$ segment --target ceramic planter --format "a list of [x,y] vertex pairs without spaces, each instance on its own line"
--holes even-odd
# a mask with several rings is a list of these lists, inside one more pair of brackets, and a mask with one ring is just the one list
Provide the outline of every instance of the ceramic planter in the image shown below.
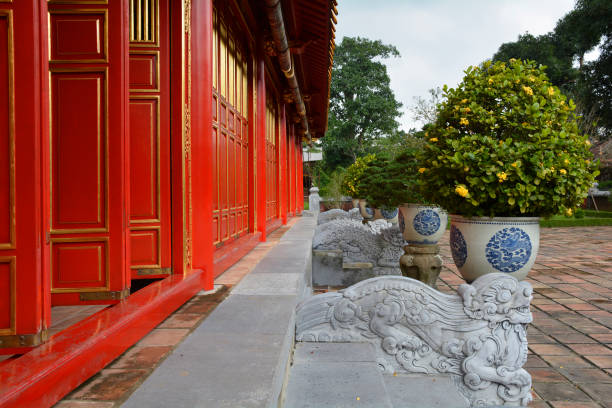
[[426,245],[436,244],[443,235],[447,225],[448,217],[447,212],[441,208],[433,205],[409,204],[404,204],[399,208],[398,223],[404,238],[409,244]]
[[360,199],[356,198],[358,199],[352,199],[352,202],[353,208],[359,208],[359,203]]
[[359,199],[359,205],[360,213],[364,220],[369,220],[374,218],[374,211],[371,207],[367,207],[367,201],[364,199]]
[[380,213],[380,217],[384,219],[393,224],[397,224],[398,222],[398,218],[399,210],[398,208],[387,210],[381,208],[380,210],[377,209],[375,213],[375,220],[376,218],[376,212]]
[[506,273],[520,280],[524,279],[534,263],[539,247],[540,226],[538,217],[498,217],[494,218],[482,217],[465,218],[458,215],[451,215],[451,222],[450,243],[453,260],[459,271],[468,283],[485,274],[499,272]]

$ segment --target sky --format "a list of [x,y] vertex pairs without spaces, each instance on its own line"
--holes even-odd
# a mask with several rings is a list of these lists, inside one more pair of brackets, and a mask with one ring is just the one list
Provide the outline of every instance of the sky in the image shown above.
[[396,46],[402,57],[385,60],[391,80],[391,86],[398,100],[403,103],[403,115],[399,120],[402,129],[419,128],[423,125],[414,121],[408,107],[414,105],[414,96],[427,98],[428,90],[446,84],[454,88],[461,80],[465,69],[492,57],[502,43],[516,41],[519,34],[528,32],[534,35],[544,34],[552,30],[559,19],[573,8],[575,0],[355,0],[338,0],[338,22],[335,41],[339,44],[344,36],[367,38]]

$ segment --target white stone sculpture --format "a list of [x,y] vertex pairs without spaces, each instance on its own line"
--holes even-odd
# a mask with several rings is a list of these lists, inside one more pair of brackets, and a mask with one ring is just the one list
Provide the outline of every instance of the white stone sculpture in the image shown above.
[[321,198],[318,193],[319,189],[314,186],[310,188],[309,193],[309,210],[315,214],[320,212],[320,204]]
[[381,369],[388,374],[396,372],[422,373],[426,375],[451,374],[460,392],[470,401],[471,406],[510,405],[527,405],[531,400],[531,375],[522,368],[527,358],[526,326],[533,320],[529,308],[533,290],[530,284],[501,273],[483,275],[471,284],[461,284],[457,294],[444,294],[415,279],[393,276],[382,276],[365,280],[338,292],[330,292],[314,296],[297,305],[296,340],[315,342],[368,342],[375,343]]
[[320,213],[317,221],[319,225],[338,219],[351,219],[359,221],[363,220],[358,209],[354,208],[348,211],[345,211],[341,209],[332,209]]
[[404,241],[397,225],[392,225],[384,220],[377,220],[383,222],[362,224],[360,221],[344,218],[329,221],[318,226],[313,239],[313,250],[342,250],[344,263],[358,263],[367,262],[372,264],[376,275],[401,275],[399,260],[403,252]]

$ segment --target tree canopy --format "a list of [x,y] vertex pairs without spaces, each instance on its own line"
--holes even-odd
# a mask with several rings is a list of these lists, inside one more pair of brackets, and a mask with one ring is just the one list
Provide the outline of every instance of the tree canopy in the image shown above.
[[390,79],[383,59],[401,56],[395,46],[384,44],[380,41],[357,37],[345,37],[335,50],[330,97],[330,105],[328,131],[322,141],[325,168],[332,170],[339,166],[345,167],[354,162],[356,158],[364,155],[371,151],[377,140],[387,136],[397,135],[399,131],[399,124],[397,120],[401,115],[400,109],[402,105],[396,98],[390,87]]
[[[494,61],[505,61],[511,58],[526,60],[534,60],[547,67],[546,71],[552,83],[560,88],[576,100],[579,112],[582,116],[581,129],[600,140],[612,137],[612,104],[610,103],[612,92],[612,0],[577,0],[574,9],[558,21],[553,31],[540,36],[534,36],[528,33],[520,35],[517,41],[502,44],[493,58]],[[600,45],[601,54],[595,61],[585,62],[585,54],[593,49]]]

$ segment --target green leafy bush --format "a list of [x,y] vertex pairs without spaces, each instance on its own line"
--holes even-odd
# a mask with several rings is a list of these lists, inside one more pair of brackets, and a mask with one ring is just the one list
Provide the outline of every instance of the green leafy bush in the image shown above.
[[531,61],[510,60],[509,63],[487,61],[480,66],[467,68],[462,82],[455,89],[444,87],[446,99],[438,108],[438,119],[428,131],[428,141],[421,156],[422,170],[420,183],[424,197],[452,212],[468,216],[544,216],[564,213],[570,215],[582,202],[599,171],[590,151],[588,138],[578,133],[574,103],[561,94],[558,88],[551,85],[543,70]]
[[358,189],[363,198],[368,201],[368,205],[377,208],[394,208],[405,203],[423,203],[424,199],[418,192],[418,163],[415,156],[417,150],[413,149],[407,149],[402,151],[392,159],[387,156],[378,156],[371,162],[367,166],[358,184]]
[[341,190],[342,194],[355,198],[364,198],[359,194],[361,194],[358,189],[359,180],[366,169],[369,163],[373,161],[376,157],[373,153],[365,156],[357,158],[355,162],[346,169],[341,185]]

